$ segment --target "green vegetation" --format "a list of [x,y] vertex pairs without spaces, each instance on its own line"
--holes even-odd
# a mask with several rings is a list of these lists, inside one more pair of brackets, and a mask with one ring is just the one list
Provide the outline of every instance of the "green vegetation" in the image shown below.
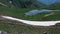
[[[43,5],[36,0],[0,0],[0,2],[1,2],[9,6],[13,5],[14,6],[18,8],[39,8],[41,4],[42,7]],[[10,5],[9,1],[13,1],[12,2]]]
[[55,3],[49,6],[44,6],[43,9],[47,9],[56,10],[60,10],[60,3]]
[[31,20],[35,20],[40,21],[45,20],[43,21],[48,20],[60,20],[60,16],[58,15],[60,15],[60,11],[55,11],[53,12],[54,14],[47,17],[44,17],[44,15],[49,14],[51,13],[46,12],[48,13],[44,12],[46,13],[42,13],[32,16],[27,16],[23,14],[29,11],[35,9],[33,8],[20,8],[10,7],[12,8],[0,6],[0,14],[11,16],[22,19]]
[[[10,23],[6,22],[0,21],[0,29],[1,31],[5,31],[11,34],[18,33],[16,32],[21,32],[27,34],[43,34],[44,31],[46,31],[50,34],[60,34],[60,28],[59,28],[55,26],[48,28],[50,27],[40,27],[30,26],[19,24],[11,24],[11,21]],[[14,22],[13,21],[13,23],[14,23]]]
[[[45,22],[46,20],[60,20],[60,12],[57,11],[56,12],[55,11],[53,12],[54,14],[47,17],[44,17],[44,15],[49,14],[48,12],[42,13],[33,16],[26,16],[26,15],[24,15],[24,13],[28,12],[28,11],[30,11],[30,10],[35,10],[35,9],[41,10],[41,9],[54,9],[55,10],[55,9],[59,9],[60,10],[60,7],[59,6],[60,6],[60,3],[59,4],[54,4],[54,5],[46,6],[42,4],[42,5],[41,5],[41,2],[39,6],[44,6],[39,8],[35,8],[35,7],[33,7],[36,4],[36,1],[35,4],[33,3],[33,4],[31,4],[32,5],[32,7],[28,7],[28,8],[18,8],[16,6],[11,6],[9,7],[8,1],[7,0],[5,1],[5,0],[0,0],[0,2],[4,3],[5,4],[7,5],[8,4],[8,7],[4,7],[4,6],[0,5],[0,15],[8,15],[8,16],[16,17],[16,18],[20,18],[20,19],[26,19],[26,20],[36,20],[36,21],[41,21],[44,20]],[[36,34],[37,33],[37,34],[43,34],[44,31],[47,31],[49,34],[60,34],[60,28],[57,28],[57,26],[53,26],[53,27],[56,27],[56,28],[48,28],[48,27],[33,27],[33,26],[22,25],[22,24],[12,24],[7,22],[0,21],[0,30],[8,32],[8,33],[12,33],[12,34],[16,32],[22,32],[22,33],[26,33],[26,34]],[[24,1],[22,0],[22,2]],[[38,5],[39,3],[37,3]],[[13,23],[15,23],[14,21]],[[21,7],[21,6],[20,7]],[[33,7],[33,8],[32,7]]]

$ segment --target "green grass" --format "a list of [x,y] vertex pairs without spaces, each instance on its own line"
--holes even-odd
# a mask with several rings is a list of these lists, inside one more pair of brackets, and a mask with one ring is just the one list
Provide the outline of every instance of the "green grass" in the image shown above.
[[54,11],[54,14],[47,17],[42,18],[42,20],[60,20],[60,15],[59,17],[60,13],[60,12],[56,11],[55,13]]
[[[10,7],[5,7],[1,5],[0,6],[0,14],[11,16],[22,19],[31,20],[37,21],[41,21],[45,20],[43,21],[49,20],[47,21],[52,20],[60,20],[59,16],[60,18],[59,14],[60,16],[60,12],[55,11],[57,12],[53,12],[56,14],[46,17],[44,17],[45,14],[49,14],[47,13],[42,13],[32,16],[26,16],[23,14],[29,11],[34,9],[35,10],[37,8],[17,8],[12,6]],[[59,6],[60,4],[56,3],[58,4],[54,4],[50,6],[46,6],[38,8],[39,10],[44,9],[59,9],[60,7]],[[9,1],[5,0],[7,1],[1,0],[0,0],[3,4],[5,2],[6,5],[8,2]],[[8,3],[8,5],[9,5],[9,4]],[[56,6],[56,7],[55,8],[55,6]]]
[[[43,16],[50,13],[47,12],[43,13],[42,13],[32,16],[26,16],[23,14],[31,10],[36,10],[32,8],[20,8],[10,7],[12,8],[0,6],[0,14],[11,16],[22,19],[31,20],[40,21],[45,20],[43,21],[48,20],[60,20],[59,16],[60,18],[59,14],[60,16],[60,12],[57,11],[53,13],[55,13],[56,14],[46,17]],[[44,18],[43,19],[43,17],[44,17]]]
[[[12,23],[8,23],[8,22],[3,22],[3,21],[0,21],[0,30],[5,31],[11,34],[14,34],[15,32],[22,32],[22,33],[26,33],[26,34],[36,34],[37,33],[37,34],[43,34],[44,31],[47,31],[49,34],[60,34],[60,28],[57,28],[58,26],[53,26],[53,27],[56,27],[56,28],[53,28],[51,27],[49,28],[49,27],[42,27],[42,28],[41,27],[36,27],[35,26],[33,27],[33,26],[22,25],[22,24],[12,24],[12,23],[15,23],[15,22],[12,22]],[[12,7],[10,8],[10,7],[5,7],[0,5],[0,13],[1,15],[8,15],[8,16],[13,16],[13,17],[20,18],[20,19],[26,19],[26,20],[37,20],[37,21],[44,20],[45,21],[45,20],[60,20],[60,12],[54,12],[56,14],[46,17],[43,18],[43,17],[45,14],[49,14],[49,13],[41,13],[41,14],[38,14],[33,16],[25,16],[24,13],[34,9],[34,8],[16,8],[16,7]],[[43,9],[45,8],[43,7]],[[3,1],[3,0],[0,0]],[[4,2],[3,3],[4,3]],[[41,8],[40,8],[41,9]],[[17,22],[16,22],[17,23]],[[60,26],[59,27],[60,27]]]
[[1,31],[5,31],[9,33],[13,33],[12,34],[16,32],[20,32],[28,34],[37,34],[35,33],[39,34],[43,34],[44,31],[46,31],[50,34],[60,34],[60,29],[55,26],[53,26],[57,28],[51,28],[53,27],[47,28],[49,27],[41,27],[29,26],[17,24],[13,24],[6,22],[0,21],[0,29]]

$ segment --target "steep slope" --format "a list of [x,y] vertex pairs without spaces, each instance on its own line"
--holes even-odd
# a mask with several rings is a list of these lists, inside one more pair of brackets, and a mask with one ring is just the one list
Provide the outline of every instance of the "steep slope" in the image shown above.
[[55,3],[49,6],[47,6],[47,9],[51,9],[55,10],[57,10],[55,9],[60,10],[60,3]]
[[40,2],[46,5],[50,5],[56,2],[56,0],[37,0]]
[[[43,6],[45,5],[41,3],[36,0],[0,0],[0,2],[1,2],[9,6],[10,7],[12,5],[16,7],[23,8],[38,8],[42,6]],[[13,1],[12,2],[10,5],[9,1]]]
[[55,9],[59,10],[60,8],[60,3],[55,3],[51,5],[47,8],[53,9]]
[[15,6],[25,8],[30,7],[37,8],[43,5],[36,0],[14,0],[13,3]]
[[48,6],[44,6],[40,9],[47,9],[56,10],[60,10],[60,3],[55,3],[53,4]]

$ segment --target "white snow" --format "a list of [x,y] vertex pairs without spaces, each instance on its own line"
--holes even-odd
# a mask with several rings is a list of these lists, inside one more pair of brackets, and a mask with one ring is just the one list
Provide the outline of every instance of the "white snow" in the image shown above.
[[2,31],[0,31],[0,34],[1,34]]
[[15,18],[8,16],[1,16],[1,17],[12,20],[15,20],[26,24],[38,26],[51,26],[57,24],[55,23],[60,23],[60,19],[59,21],[32,21],[24,20],[16,18]]
[[52,13],[44,15],[44,17],[46,17],[54,14],[55,13]]
[[12,2],[13,1],[9,1],[10,5]]
[[8,6],[0,2],[0,5],[6,6],[6,7]]

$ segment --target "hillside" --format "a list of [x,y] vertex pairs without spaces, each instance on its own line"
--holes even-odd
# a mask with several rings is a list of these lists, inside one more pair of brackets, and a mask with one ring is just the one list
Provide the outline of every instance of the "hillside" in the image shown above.
[[[0,0],[0,2],[1,2],[9,6],[10,8],[11,6],[12,5],[19,8],[38,8],[43,6],[45,5],[41,3],[36,0],[7,0],[3,1],[5,0]],[[12,2],[10,5],[9,1],[13,1]]]
[[[0,0],[0,2],[1,2],[9,7],[13,7],[20,8],[31,8],[44,9],[60,9],[59,5],[60,7],[60,3],[58,2],[59,3],[55,3],[51,5],[46,5],[42,3],[37,1],[38,0],[11,0],[7,1],[9,0],[3,1],[5,0]],[[12,4],[9,3],[9,1],[12,1]]]
[[[10,1],[14,2],[11,4],[10,5],[9,0],[1,0],[0,1],[2,4],[5,4],[3,5],[0,4],[0,31],[5,31],[9,33],[10,34],[16,34],[17,33],[22,34],[20,33],[25,34],[43,34],[44,32],[48,32],[48,34],[60,34],[60,24],[59,23],[53,26],[44,27],[40,26],[34,26],[23,24],[21,23],[23,22],[19,22],[6,19],[2,18],[1,19],[1,15],[14,17],[15,18],[26,20],[37,21],[53,21],[60,20],[60,11],[56,11],[48,12],[40,13],[33,16],[27,16],[23,13],[25,13],[32,10],[42,10],[40,9],[44,10],[42,9],[47,9],[60,10],[60,3],[56,3],[49,6],[46,5],[36,1],[37,0],[29,0],[31,1],[23,0],[10,0]],[[5,6],[4,5],[7,5],[7,7]],[[50,14],[51,14],[51,15],[50,16]],[[48,15],[48,16],[47,17],[47,15]],[[30,22],[29,21],[29,23],[30,23]]]
[[56,3],[52,4],[53,5],[42,7],[45,9],[49,9],[56,10],[60,10],[60,3]]

